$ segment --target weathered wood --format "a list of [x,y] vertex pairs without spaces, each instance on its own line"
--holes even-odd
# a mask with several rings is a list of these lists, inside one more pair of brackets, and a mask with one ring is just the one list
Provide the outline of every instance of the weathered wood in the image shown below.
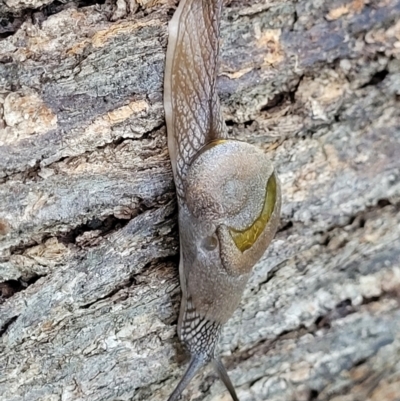
[[[0,0],[1,33],[0,60],[0,401],[164,400],[179,379],[183,368],[176,328],[179,300],[177,261],[178,242],[173,182],[167,149],[162,102],[162,85],[167,27],[174,1],[135,1],[100,4],[78,1],[65,4],[39,0]],[[256,267],[240,307],[224,329],[220,349],[242,401],[265,400],[395,401],[400,399],[400,31],[400,1],[297,1],[232,0],[226,5],[222,27],[222,48],[219,89],[231,135],[262,146],[272,156],[281,178],[284,197],[282,225],[275,241]],[[224,388],[208,369],[187,388],[186,399],[229,400]]]

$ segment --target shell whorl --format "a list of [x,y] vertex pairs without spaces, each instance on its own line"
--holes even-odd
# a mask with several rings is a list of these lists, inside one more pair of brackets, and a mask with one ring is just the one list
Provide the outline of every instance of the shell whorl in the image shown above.
[[273,172],[273,168],[263,152],[251,145],[244,142],[232,140],[218,140],[210,143],[200,150],[190,165],[185,182],[185,197],[188,208],[196,218],[214,222],[218,224],[226,224],[238,230],[243,230],[253,222],[260,213],[264,203],[266,178]]

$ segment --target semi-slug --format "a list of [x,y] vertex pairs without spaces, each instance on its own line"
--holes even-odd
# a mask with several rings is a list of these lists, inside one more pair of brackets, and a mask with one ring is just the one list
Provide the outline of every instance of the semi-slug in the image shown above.
[[273,166],[264,152],[247,143],[229,139],[216,90],[219,47],[219,25],[223,0],[181,0],[169,25],[169,33],[164,86],[164,104],[168,136],[168,144],[177,194],[179,214],[180,260],[179,269],[182,297],[178,328],[179,339],[188,347],[191,357],[187,371],[168,400],[176,401],[189,382],[200,369],[211,361],[234,400],[239,400],[224,367],[214,352],[222,327],[237,308],[252,268],[263,254],[275,234],[279,220],[281,199],[280,186]]

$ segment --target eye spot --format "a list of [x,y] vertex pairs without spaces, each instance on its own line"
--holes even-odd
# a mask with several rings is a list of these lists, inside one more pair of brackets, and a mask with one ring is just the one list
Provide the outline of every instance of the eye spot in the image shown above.
[[215,249],[218,245],[218,239],[216,234],[215,233],[211,236],[206,237],[203,241],[203,245],[206,250],[211,251]]

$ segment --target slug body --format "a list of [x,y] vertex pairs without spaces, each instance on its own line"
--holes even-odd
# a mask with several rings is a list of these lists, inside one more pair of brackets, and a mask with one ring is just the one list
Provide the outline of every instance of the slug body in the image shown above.
[[219,26],[222,4],[222,0],[181,0],[170,23],[164,87],[164,103],[168,135],[168,145],[177,193],[179,213],[180,249],[180,263],[179,267],[182,297],[178,328],[179,339],[186,345],[191,355],[191,361],[183,378],[168,400],[177,400],[186,386],[201,367],[212,361],[234,400],[238,400],[235,391],[221,362],[215,355],[215,349],[222,326],[230,317],[239,304],[252,267],[260,258],[273,238],[278,225],[281,199],[279,182],[276,177],[273,166],[263,151],[249,144],[228,138],[216,88],[219,46]]

